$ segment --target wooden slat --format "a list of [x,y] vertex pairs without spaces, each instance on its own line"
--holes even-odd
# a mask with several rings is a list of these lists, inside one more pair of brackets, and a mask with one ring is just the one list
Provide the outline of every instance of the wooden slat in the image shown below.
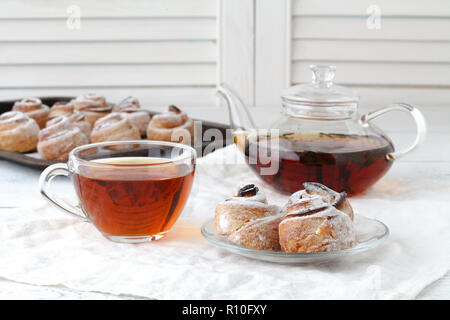
[[33,87],[37,86],[44,87],[71,86],[115,86],[126,85],[130,86],[199,85],[211,85],[215,84],[216,76],[216,68],[215,64],[151,64],[143,65],[135,64],[113,65],[100,65],[94,66],[76,65],[46,66],[0,66],[0,87]]
[[[437,85],[450,85],[450,64],[423,64],[401,63],[361,63],[333,62],[325,61],[324,64],[332,64],[337,67],[336,80],[338,82],[350,84],[376,85],[380,84],[389,85],[426,85],[430,86]],[[293,62],[292,82],[311,82],[311,73],[308,66],[312,63],[304,62]]]
[[317,15],[354,15],[367,16],[366,9],[372,5],[377,5],[381,10],[383,16],[393,15],[398,16],[450,16],[450,8],[448,5],[448,0],[430,0],[426,1],[416,0],[379,0],[375,1],[371,0],[323,0],[319,1],[315,0],[293,0],[293,14],[306,16]]
[[97,17],[140,17],[144,16],[151,17],[215,17],[216,1],[210,0],[191,0],[187,1],[183,0],[135,0],[131,1],[127,0],[94,1],[90,0],[63,0],[28,1],[26,0],[2,0],[0,6],[0,18],[40,18],[44,17],[59,18],[63,18],[68,17],[67,8],[72,5],[77,5],[81,10],[82,18]]
[[[402,102],[409,103],[418,107],[427,108],[431,106],[447,106],[450,110],[450,87],[446,88],[421,88],[384,85],[376,86],[364,86],[352,85],[351,87],[359,94],[361,106],[373,109],[382,107],[394,102]],[[268,122],[267,117],[272,113],[267,112],[263,107],[271,106],[278,109],[281,105],[281,101],[279,97],[276,101],[264,101],[256,106],[262,108],[255,112],[256,115],[262,112],[261,118],[265,118],[266,123]],[[275,115],[277,111],[275,111],[271,114]],[[278,97],[281,93],[281,90],[278,94]]]
[[[145,104],[166,106],[173,103],[183,106],[210,106],[216,104],[215,85],[217,79],[216,10],[217,1],[209,0],[135,0],[131,2],[127,0],[94,1],[90,0],[44,0],[38,1],[15,0],[1,0],[0,5],[0,81],[0,99],[42,95],[77,95],[89,92],[95,92],[106,95],[109,99],[119,100],[128,95],[135,95]],[[72,4],[81,8],[81,29],[71,30],[67,27],[68,9]]]
[[139,19],[127,18],[127,19],[112,20],[95,19],[82,21],[80,29],[70,30],[67,26],[65,20],[0,20],[0,41],[69,41],[122,40],[176,40],[183,39],[187,40],[204,39],[216,39],[216,24],[215,19]]
[[[397,87],[388,86],[370,87],[353,86],[353,89],[359,93],[361,106],[366,106],[372,108],[379,108],[394,102],[404,102],[409,103],[420,108],[427,108],[432,105],[436,106],[438,105],[450,107],[450,88],[419,88]],[[400,127],[402,128],[400,124],[396,124]]]
[[188,107],[211,107],[216,105],[216,99],[215,88],[179,88],[176,87],[172,88],[85,88],[81,89],[67,88],[57,89],[59,88],[29,89],[0,89],[0,100],[17,99],[22,99],[23,97],[42,96],[76,96],[92,92],[106,96],[107,100],[116,103],[128,96],[135,96],[140,100],[142,107],[157,111],[164,110],[169,104],[175,104],[181,108]]
[[349,60],[358,61],[388,61],[411,62],[421,61],[426,62],[450,62],[450,42],[433,42],[427,43],[402,41],[400,42],[393,42],[362,40],[356,41],[337,40],[333,41],[329,40],[293,40],[292,54],[293,60],[308,60],[312,61],[316,60],[349,61]]
[[[311,64],[331,64],[337,66],[336,82],[356,87],[361,96],[361,104],[377,107],[396,101],[405,101],[414,104],[432,105],[449,103],[450,95],[450,21],[450,7],[447,0],[414,1],[400,0],[393,1],[387,0],[374,1],[363,0],[321,1],[305,0],[293,0],[292,39],[292,82],[296,83],[311,82],[311,74],[308,67]],[[381,9],[381,28],[377,30],[367,28],[367,19],[370,13],[365,10],[373,4]]]
[[366,23],[366,18],[330,17],[295,17],[293,20],[293,38],[296,39],[339,39],[362,40],[417,40],[434,41],[441,40],[450,41],[450,19],[427,19],[413,18],[409,19],[385,18],[381,19],[381,29],[375,30],[367,28]]
[[100,43],[7,43],[1,44],[0,57],[0,64],[10,64],[61,63],[109,63],[116,62],[121,63],[125,62],[144,63],[169,62],[209,62],[214,63],[216,60],[216,43],[212,41],[187,41],[157,42],[122,42]]

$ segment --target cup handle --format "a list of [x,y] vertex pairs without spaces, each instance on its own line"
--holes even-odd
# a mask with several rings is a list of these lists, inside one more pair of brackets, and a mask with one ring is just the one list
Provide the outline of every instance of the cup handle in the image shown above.
[[405,150],[399,151],[395,151],[391,153],[386,156],[388,160],[395,160],[400,158],[409,153],[415,149],[422,144],[425,139],[426,135],[426,122],[424,117],[422,113],[416,108],[408,104],[404,103],[394,103],[387,107],[376,110],[362,115],[361,120],[363,126],[370,126],[369,122],[373,119],[388,112],[395,111],[401,111],[406,112],[412,116],[416,123],[417,133],[416,138],[412,145]]
[[50,166],[45,169],[41,174],[39,180],[39,185],[41,194],[51,203],[55,205],[61,209],[68,214],[84,221],[89,222],[89,220],[83,213],[80,208],[73,206],[63,202],[57,201],[55,197],[49,192],[48,192],[47,188],[53,178],[59,175],[66,176],[66,177],[70,176],[70,172],[66,163],[58,163]]

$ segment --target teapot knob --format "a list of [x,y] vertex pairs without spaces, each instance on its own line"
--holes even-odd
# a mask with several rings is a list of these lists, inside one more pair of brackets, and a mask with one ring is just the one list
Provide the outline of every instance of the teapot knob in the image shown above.
[[310,68],[313,74],[312,75],[312,82],[315,86],[320,87],[324,87],[328,88],[332,86],[333,84],[333,80],[335,76],[336,68],[335,66],[319,65],[311,65]]

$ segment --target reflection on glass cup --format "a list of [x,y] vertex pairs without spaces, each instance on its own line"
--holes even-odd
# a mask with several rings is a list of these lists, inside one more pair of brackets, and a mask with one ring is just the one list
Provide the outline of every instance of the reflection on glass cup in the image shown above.
[[[192,148],[182,144],[154,141],[122,141],[118,142],[108,142],[86,145],[76,148],[70,153],[68,163],[52,165],[42,172],[40,179],[40,191],[51,202],[73,216],[91,222],[104,236],[113,241],[133,243],[160,239],[170,230],[182,211],[189,196],[194,178],[195,169],[196,151]],[[48,190],[49,182],[57,175],[71,176],[79,200],[80,208],[71,206],[56,199]]]

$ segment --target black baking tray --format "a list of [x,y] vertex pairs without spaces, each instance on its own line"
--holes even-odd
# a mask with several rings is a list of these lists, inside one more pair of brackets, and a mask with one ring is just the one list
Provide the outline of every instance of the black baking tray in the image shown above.
[[[29,155],[36,152],[22,153],[0,150],[0,159],[3,159],[20,164],[25,166],[42,170],[50,165],[59,162],[34,157]],[[196,121],[201,121],[202,125],[202,136],[205,131],[209,129],[217,129],[222,133],[222,137],[228,137],[225,141],[221,140],[213,141],[202,141],[202,157],[212,150],[218,149],[233,141],[230,137],[230,131],[226,129],[230,126],[219,123],[197,119],[192,119]],[[72,100],[75,97],[67,96],[46,96],[42,97],[38,97],[44,105],[52,106],[55,102]],[[0,114],[11,110],[13,105],[16,100],[0,100]],[[157,114],[159,112],[143,109],[151,115]],[[214,144],[214,148],[205,148],[212,143]]]

